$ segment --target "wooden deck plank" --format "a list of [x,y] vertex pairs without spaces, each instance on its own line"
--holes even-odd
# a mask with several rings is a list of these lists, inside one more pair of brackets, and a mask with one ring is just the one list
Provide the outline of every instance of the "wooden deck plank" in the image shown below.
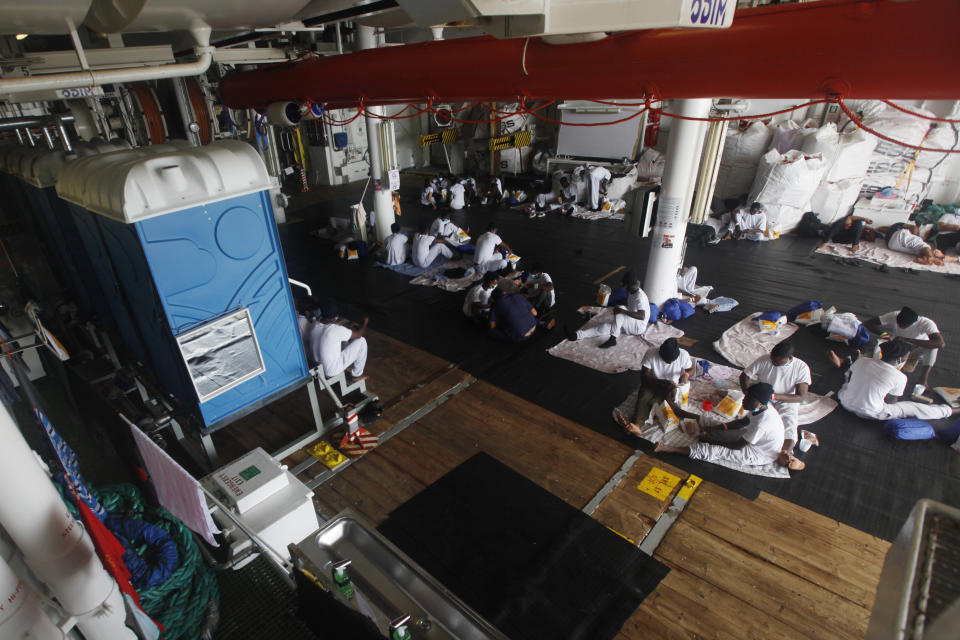
[[868,610],[872,607],[882,565],[875,556],[865,560],[849,552],[844,544],[834,543],[835,529],[817,522],[810,511],[788,509],[786,501],[772,497],[760,503],[751,501],[708,482],[701,488],[681,516],[685,523],[698,527],[730,544],[817,585]]
[[786,626],[798,630],[809,629],[815,638],[863,638],[869,618],[869,611],[845,599],[837,598],[818,585],[786,571],[736,547],[726,541],[679,519],[672,527],[655,553],[655,557],[694,575],[737,598],[751,604],[774,617]]
[[775,638],[786,640],[807,640],[818,637],[815,630],[808,625],[798,628],[786,625],[749,603],[739,599],[699,578],[675,569],[661,582],[656,591],[647,598],[625,624],[618,638],[624,640],[629,637],[644,638],[666,638],[734,640],[768,640]]

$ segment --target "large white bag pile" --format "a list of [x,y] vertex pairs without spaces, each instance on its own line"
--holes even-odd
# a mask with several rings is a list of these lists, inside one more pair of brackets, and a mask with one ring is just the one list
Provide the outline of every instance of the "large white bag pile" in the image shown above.
[[810,130],[804,134],[800,148],[803,153],[809,156],[821,154],[824,164],[824,180],[832,182],[854,179],[863,179],[870,164],[872,155],[877,144],[877,138],[853,127],[850,131],[838,132],[836,123],[827,123],[821,128]]
[[768,148],[772,134],[769,128],[761,122],[757,121],[742,129],[735,123],[731,124],[726,136],[716,183],[715,195],[721,199],[738,197],[748,192],[753,182],[760,159]]
[[830,223],[848,214],[858,199],[862,184],[862,179],[848,179],[834,182],[824,180],[819,184],[810,200],[809,210],[816,212],[822,223]]
[[639,159],[637,165],[638,175],[643,177],[658,178],[662,178],[665,166],[665,155],[651,147],[649,147],[644,150]]
[[791,231],[799,222],[802,213],[808,209],[810,200],[820,183],[823,173],[823,160],[819,155],[808,156],[797,150],[791,150],[782,154],[772,149],[761,158],[748,202],[759,201],[767,208],[769,224],[784,233]]
[[802,125],[792,120],[781,122],[772,127],[772,137],[769,149],[775,149],[782,154],[793,149],[799,149],[799,142],[807,131]]

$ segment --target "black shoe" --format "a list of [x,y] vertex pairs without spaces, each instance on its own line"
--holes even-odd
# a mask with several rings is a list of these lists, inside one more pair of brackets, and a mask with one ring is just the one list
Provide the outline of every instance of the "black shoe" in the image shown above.
[[617,343],[617,339],[612,336],[610,338],[599,346],[599,348],[604,349],[614,347]]
[[568,326],[564,325],[563,330],[566,339],[572,342],[577,341],[577,336],[575,332],[571,330]]

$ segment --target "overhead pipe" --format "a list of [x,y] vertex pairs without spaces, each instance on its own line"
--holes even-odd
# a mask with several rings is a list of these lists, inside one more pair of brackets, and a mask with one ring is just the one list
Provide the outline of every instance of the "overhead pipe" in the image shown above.
[[198,57],[195,61],[189,62],[138,68],[97,70],[91,69],[75,72],[0,79],[0,96],[27,92],[144,81],[201,75],[208,70],[212,61],[215,48],[209,46],[210,27],[202,27],[191,30],[199,45],[194,49]]
[[63,115],[33,116],[5,118],[0,118],[0,131],[11,129],[15,130],[25,127],[41,127],[59,125],[58,121],[65,123],[74,121],[74,116],[70,114],[64,114]]
[[[482,37],[427,42],[278,65],[254,71],[230,73],[219,85],[223,103],[232,108],[261,108],[276,101],[323,101],[331,108],[371,105],[420,103],[432,98],[454,102],[482,100],[511,102],[520,97],[533,100],[658,97],[689,98],[723,96],[784,99],[841,94],[847,98],[926,99],[960,99],[960,65],[956,65],[955,30],[960,21],[960,2],[949,0],[823,0],[819,2],[782,4],[738,10],[730,28],[713,30],[665,29],[620,33],[598,41],[552,46],[537,38],[504,40]],[[881,38],[882,33],[917,34],[908,38]],[[921,65],[917,59],[919,38],[923,41]]]

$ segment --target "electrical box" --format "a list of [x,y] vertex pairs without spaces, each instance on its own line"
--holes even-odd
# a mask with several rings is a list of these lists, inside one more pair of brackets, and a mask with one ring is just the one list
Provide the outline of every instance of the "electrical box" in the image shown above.
[[[275,551],[289,560],[288,545],[299,542],[319,529],[319,523],[313,503],[313,492],[261,448],[258,448],[200,480],[205,488],[217,497],[242,523]],[[212,515],[227,540],[231,559],[239,559],[233,567],[240,569],[257,556],[248,553],[255,547],[249,537],[223,512],[216,508]]]

